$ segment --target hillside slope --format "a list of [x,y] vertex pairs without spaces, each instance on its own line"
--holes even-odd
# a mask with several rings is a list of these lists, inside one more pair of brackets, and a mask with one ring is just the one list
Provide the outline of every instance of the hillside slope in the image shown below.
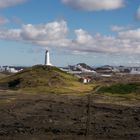
[[114,84],[109,86],[105,86],[101,87],[98,91],[100,93],[104,93],[119,94],[121,95],[126,94],[135,94],[139,95],[140,91],[140,82],[134,82],[136,83],[132,82],[134,83],[122,83]]
[[2,73],[0,73],[0,79],[4,78],[9,75]]
[[45,66],[37,65],[39,66],[34,66],[25,70],[22,71],[16,74],[14,74],[10,76],[0,80],[0,87],[6,89],[10,89],[27,91],[38,92],[53,92],[57,93],[62,92],[60,93],[71,92],[84,92],[88,91],[92,89],[89,85],[84,85],[78,81],[78,79],[74,76],[66,73],[55,67],[49,66]]

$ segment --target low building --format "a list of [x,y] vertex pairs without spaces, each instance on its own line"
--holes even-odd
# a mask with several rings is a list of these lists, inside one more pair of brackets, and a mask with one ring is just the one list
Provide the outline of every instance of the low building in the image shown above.
[[81,80],[80,81],[85,84],[89,83],[92,79],[89,77],[83,77],[79,79]]
[[131,72],[130,70],[130,74],[140,74],[140,67],[132,67]]

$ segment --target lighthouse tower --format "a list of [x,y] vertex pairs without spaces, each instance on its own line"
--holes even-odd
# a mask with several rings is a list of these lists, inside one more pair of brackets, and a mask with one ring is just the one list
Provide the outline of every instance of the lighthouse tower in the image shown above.
[[53,64],[50,63],[50,59],[49,52],[50,51],[46,50],[45,55],[45,65],[47,65],[51,66]]

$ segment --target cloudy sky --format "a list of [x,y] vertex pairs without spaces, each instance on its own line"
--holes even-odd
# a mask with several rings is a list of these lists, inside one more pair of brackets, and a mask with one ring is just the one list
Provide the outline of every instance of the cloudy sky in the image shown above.
[[0,65],[28,65],[43,64],[44,62],[44,53],[46,48],[50,50],[51,59],[51,63],[58,66],[65,66],[71,64],[75,64],[80,62],[84,62],[93,66],[104,65],[108,64],[111,65],[127,65],[140,66],[140,0],[38,0],[0,0]]

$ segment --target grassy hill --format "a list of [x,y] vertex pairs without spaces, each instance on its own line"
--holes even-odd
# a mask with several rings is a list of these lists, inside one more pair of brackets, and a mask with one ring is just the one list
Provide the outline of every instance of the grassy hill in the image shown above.
[[102,87],[97,91],[100,93],[104,93],[119,94],[127,94],[136,93],[140,93],[140,82],[137,82],[133,83],[120,83],[108,86]]
[[73,93],[82,92],[86,92],[92,90],[92,87],[89,85],[84,85],[78,81],[80,80],[74,76],[70,74],[68,74],[55,67],[49,66],[34,66],[32,67],[27,69],[20,72],[7,77],[0,80],[0,88],[8,89],[25,91],[36,92],[47,92],[60,93],[75,92]]
[[9,75],[2,73],[1,73],[0,74],[0,79],[1,79],[5,77]]

